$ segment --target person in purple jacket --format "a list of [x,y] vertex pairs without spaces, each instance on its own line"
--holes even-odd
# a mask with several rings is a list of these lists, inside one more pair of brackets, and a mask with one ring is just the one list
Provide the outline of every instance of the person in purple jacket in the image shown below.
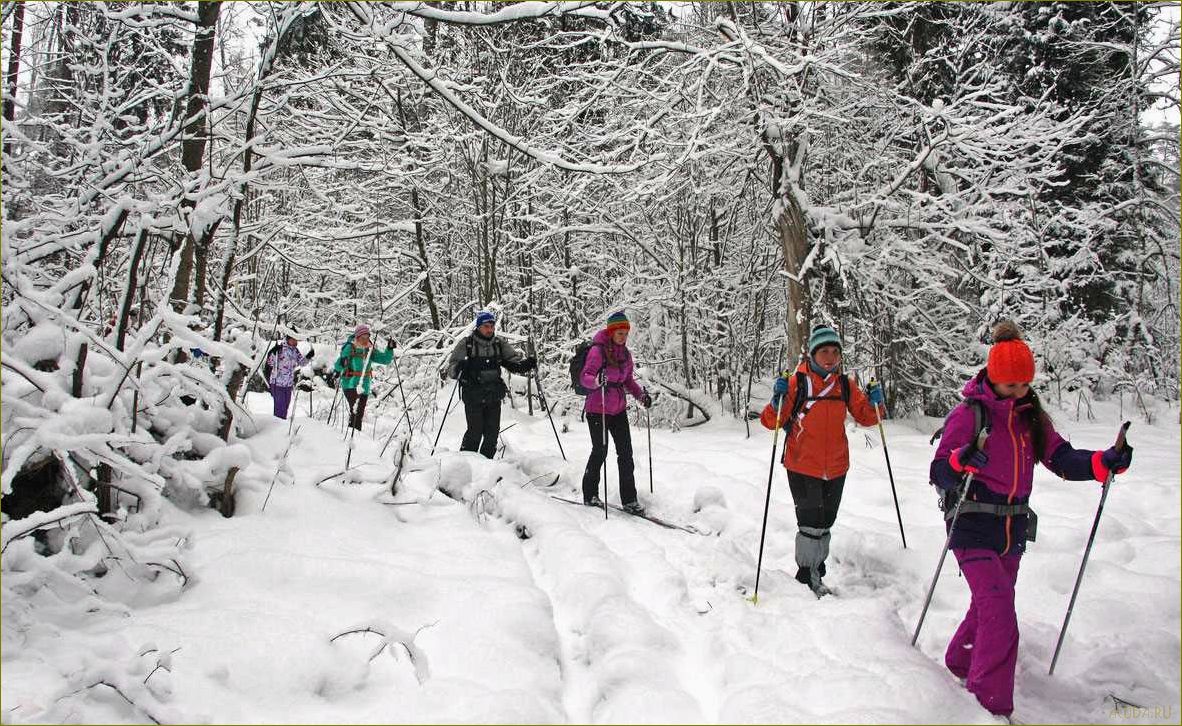
[[[1034,356],[1013,321],[1003,321],[995,327],[987,366],[963,387],[964,401],[948,413],[941,442],[931,465],[931,481],[945,493],[946,528],[966,473],[974,474],[953,530],[950,545],[972,594],[969,609],[947,648],[944,663],[990,713],[1007,717],[1013,712],[1013,693],[1019,636],[1015,608],[1015,583],[1028,532],[1033,533],[1029,504],[1034,466],[1037,461],[1063,479],[1105,481],[1110,471],[1120,474],[1131,465],[1132,447],[1094,451],[1075,449],[1059,435],[1030,385],[1035,373]],[[977,449],[973,439],[977,420],[968,400],[977,401],[983,409],[983,423],[990,430],[983,449]]]
[[275,418],[286,419],[295,381],[297,370],[314,356],[314,350],[311,346],[306,354],[299,353],[298,340],[293,330],[286,333],[284,341],[275,345],[268,353],[264,367],[264,376],[268,381],[270,391],[273,398],[273,411]]
[[622,310],[608,316],[606,327],[593,337],[581,376],[581,385],[593,391],[586,396],[584,409],[592,443],[592,450],[582,479],[583,501],[589,506],[604,507],[598,495],[600,476],[608,452],[604,426],[616,445],[621,501],[625,510],[634,514],[643,514],[643,509],[637,500],[634,473],[633,453],[627,416],[627,401],[625,391],[638,399],[645,408],[652,406],[652,397],[634,378],[634,362],[626,344],[631,325]]

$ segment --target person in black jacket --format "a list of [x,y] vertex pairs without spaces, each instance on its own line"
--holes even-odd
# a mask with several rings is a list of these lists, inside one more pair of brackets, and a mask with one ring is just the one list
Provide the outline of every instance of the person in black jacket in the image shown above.
[[489,311],[481,311],[476,314],[474,332],[458,341],[449,357],[448,377],[459,380],[460,394],[464,405],[467,428],[461,443],[461,451],[478,451],[487,458],[493,458],[497,447],[501,410],[501,402],[508,390],[501,376],[501,366],[516,374],[526,374],[536,369],[536,359],[524,355],[495,333],[495,316]]

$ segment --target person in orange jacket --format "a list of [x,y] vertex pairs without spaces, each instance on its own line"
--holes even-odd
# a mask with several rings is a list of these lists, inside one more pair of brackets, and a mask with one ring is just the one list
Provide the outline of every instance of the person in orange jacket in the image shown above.
[[[772,401],[762,410],[761,421],[765,428],[775,428],[779,410],[779,426],[787,431],[783,464],[786,468],[798,526],[795,547],[796,579],[811,588],[818,597],[829,592],[820,579],[826,574],[825,561],[829,553],[830,531],[837,514],[849,465],[849,449],[844,427],[847,410],[861,426],[875,426],[879,419],[875,408],[883,404],[883,390],[873,381],[864,393],[841,370],[841,340],[831,327],[819,326],[812,331],[808,341],[808,354],[794,372],[785,371],[774,383]],[[801,383],[806,387],[797,396]]]

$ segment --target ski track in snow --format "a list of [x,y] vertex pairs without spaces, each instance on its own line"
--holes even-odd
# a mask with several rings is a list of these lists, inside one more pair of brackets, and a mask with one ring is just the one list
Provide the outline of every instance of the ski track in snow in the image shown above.
[[[134,651],[145,641],[176,647],[167,712],[185,721],[286,722],[997,723],[943,667],[943,649],[967,605],[967,588],[952,564],[946,564],[918,645],[908,645],[944,534],[927,479],[928,436],[900,422],[886,425],[909,548],[903,550],[877,431],[849,431],[852,464],[833,538],[827,581],[837,595],[819,600],[793,578],[795,521],[782,467],[776,464],[757,606],[752,601],[771,438],[758,425],[745,440],[741,422],[723,421],[678,432],[653,430],[656,494],[648,493],[648,451],[642,427],[633,429],[640,500],[657,516],[712,532],[707,537],[664,528],[632,516],[555,501],[550,494],[576,499],[588,445],[582,424],[572,419],[563,440],[569,461],[556,456],[549,423],[505,408],[505,425],[517,420],[504,461],[453,451],[464,422],[453,416],[433,458],[418,450],[392,498],[385,479],[392,466],[377,453],[398,412],[386,412],[375,434],[357,436],[350,473],[313,485],[344,466],[347,444],[339,431],[303,417],[286,464],[287,426],[278,422],[247,443],[256,460],[242,475],[238,517],[174,514],[200,532],[194,557],[197,584],[175,602],[135,610],[106,649]],[[1039,538],[1023,560],[1018,589],[1020,644],[1015,716],[1024,722],[1157,723],[1153,718],[1116,717],[1108,692],[1142,705],[1178,708],[1179,599],[1178,430],[1134,425],[1142,444],[1132,471],[1111,495],[1056,677],[1045,674],[1094,511],[1096,486],[1037,475],[1035,505],[1041,516]],[[6,653],[4,691],[6,720],[142,720],[140,713],[111,702],[53,705],[65,686],[46,658],[36,664]],[[1103,444],[1102,426],[1063,421],[1083,447]],[[724,499],[692,512],[694,495],[704,487],[716,488]],[[265,513],[258,513],[276,468],[281,471]],[[619,487],[614,456],[608,469],[613,502]],[[252,395],[251,406],[262,417],[270,399]],[[389,637],[362,632],[331,639],[347,630],[370,627]],[[1120,646],[1121,630],[1139,644],[1132,650]],[[560,483],[543,489],[553,472]]]

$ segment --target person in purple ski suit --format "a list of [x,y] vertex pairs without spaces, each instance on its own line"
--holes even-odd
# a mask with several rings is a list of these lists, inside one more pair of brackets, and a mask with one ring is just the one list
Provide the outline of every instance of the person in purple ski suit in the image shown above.
[[295,370],[313,357],[314,349],[310,347],[308,353],[302,355],[297,348],[298,341],[294,334],[288,333],[283,342],[275,345],[268,354],[265,364],[265,371],[273,401],[273,413],[277,418],[286,419],[289,405],[295,381]]
[[[1014,323],[1005,320],[995,327],[987,367],[965,384],[962,393],[965,400],[948,413],[942,438],[930,468],[932,482],[944,492],[947,528],[966,473],[974,474],[953,529],[950,545],[972,594],[966,616],[949,643],[944,663],[990,713],[1008,717],[1014,709],[1013,695],[1019,635],[1015,607],[1015,582],[1027,539],[1033,539],[1032,514],[1029,507],[1034,464],[1039,462],[1063,479],[1105,481],[1110,471],[1120,474],[1131,465],[1132,447],[1094,451],[1075,449],[1058,434],[1030,384],[1035,374],[1034,356]],[[976,416],[968,401],[977,401],[983,409],[982,423],[990,430],[982,450],[975,446]]]
[[644,513],[637,499],[635,483],[633,453],[628,420],[626,391],[648,408],[652,405],[652,397],[634,378],[634,362],[626,344],[631,325],[622,310],[608,316],[606,327],[593,337],[581,375],[581,386],[593,391],[586,396],[584,409],[593,447],[582,479],[583,502],[589,506],[604,507],[598,495],[600,472],[608,453],[604,430],[605,426],[615,444],[619,473],[620,497],[624,509],[633,514]]

